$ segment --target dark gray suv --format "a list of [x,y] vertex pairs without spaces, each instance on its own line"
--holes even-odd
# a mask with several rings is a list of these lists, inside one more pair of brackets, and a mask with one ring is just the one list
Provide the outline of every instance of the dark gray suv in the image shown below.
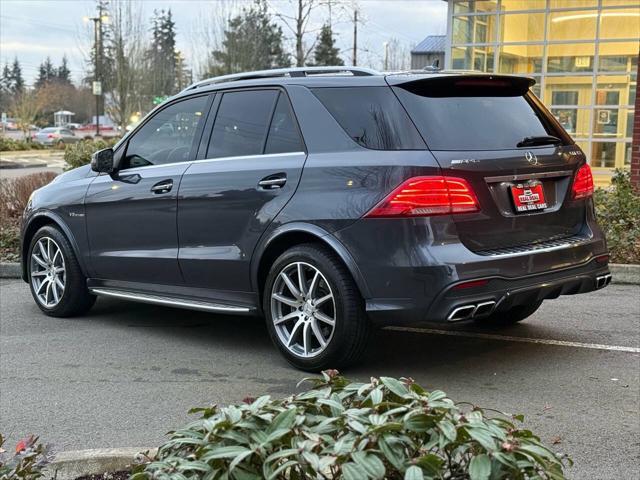
[[49,316],[70,316],[88,311],[98,295],[212,312],[264,315],[274,343],[292,365],[308,370],[345,366],[363,354],[372,325],[468,321],[509,324],[532,315],[545,299],[597,290],[610,282],[606,242],[594,218],[592,173],[581,150],[530,90],[532,78],[454,72],[382,74],[371,70],[347,67],[319,67],[256,72],[220,77],[194,84],[150,113],[138,127],[112,148],[95,153],[91,165],[67,172],[34,193],[25,212],[22,236],[23,279],[28,282],[37,305]]

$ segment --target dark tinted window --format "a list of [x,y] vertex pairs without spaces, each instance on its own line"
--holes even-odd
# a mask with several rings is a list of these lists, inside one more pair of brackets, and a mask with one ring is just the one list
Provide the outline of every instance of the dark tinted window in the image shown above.
[[521,93],[500,95],[497,91],[473,94],[467,89],[458,96],[454,89],[447,94],[440,90],[436,94],[428,88],[428,81],[425,87],[411,87],[411,91],[405,88],[395,87],[396,92],[431,150],[491,150],[514,149],[525,137],[553,135],[563,138],[563,133],[553,129],[545,113],[534,107]]
[[190,152],[197,128],[204,117],[204,112],[207,102],[207,96],[200,96],[184,100],[168,106],[156,114],[137,131],[128,142],[123,168],[127,168],[187,161],[191,159]]
[[304,150],[301,138],[290,109],[288,100],[285,95],[281,93],[278,100],[277,105],[272,118],[265,150],[266,154],[273,153],[299,152]]
[[366,148],[384,150],[422,149],[424,145],[411,121],[390,88],[384,87],[341,87],[339,88],[322,88],[312,89],[314,93],[348,134],[357,142]]
[[274,90],[263,90],[261,91],[247,91],[231,92],[223,94],[215,122],[212,135],[207,152],[207,158],[212,158],[262,154],[276,97],[279,93]]

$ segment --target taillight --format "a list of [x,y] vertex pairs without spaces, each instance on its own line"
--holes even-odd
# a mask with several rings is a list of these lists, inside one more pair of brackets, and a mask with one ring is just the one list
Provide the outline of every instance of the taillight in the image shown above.
[[587,163],[577,170],[574,179],[572,189],[572,195],[573,199],[579,199],[591,197],[595,189],[594,188],[593,178],[590,166]]
[[372,217],[423,216],[457,213],[466,213],[479,211],[479,204],[473,191],[465,179],[455,177],[435,176],[415,177],[404,182],[394,190],[365,216]]
[[59,134],[51,133],[47,135],[47,138],[58,138],[59,136]]

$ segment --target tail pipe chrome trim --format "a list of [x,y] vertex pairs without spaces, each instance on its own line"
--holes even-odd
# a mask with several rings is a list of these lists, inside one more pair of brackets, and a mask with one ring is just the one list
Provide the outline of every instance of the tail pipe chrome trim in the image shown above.
[[448,315],[447,320],[453,322],[465,320],[473,318],[478,318],[486,316],[492,313],[496,306],[496,302],[492,300],[483,302],[475,304],[470,304],[462,306],[456,308]]
[[612,279],[612,276],[609,272],[609,274],[598,276],[596,279],[596,289],[600,289],[606,287],[610,283]]
[[250,312],[250,308],[241,306],[228,305],[199,301],[163,296],[138,293],[102,288],[90,288],[91,293],[101,296],[106,296],[145,303],[164,305],[174,307],[205,311],[225,313],[246,313]]

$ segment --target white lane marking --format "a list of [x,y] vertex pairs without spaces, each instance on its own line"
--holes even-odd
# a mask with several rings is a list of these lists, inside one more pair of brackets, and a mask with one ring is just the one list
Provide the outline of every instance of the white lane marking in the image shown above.
[[623,346],[575,342],[559,340],[522,337],[461,331],[423,328],[403,327],[397,327],[392,326],[384,328],[387,330],[416,333],[443,335],[471,338],[478,338],[492,340],[497,340],[526,343],[542,344],[590,349],[636,353],[640,353],[640,348]]

